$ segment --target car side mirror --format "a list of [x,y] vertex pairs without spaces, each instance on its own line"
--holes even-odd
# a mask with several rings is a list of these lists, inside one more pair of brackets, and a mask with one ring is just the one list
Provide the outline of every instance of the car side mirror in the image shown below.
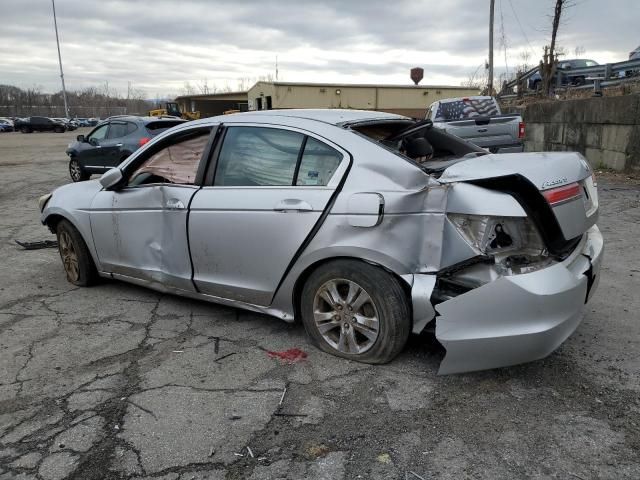
[[85,142],[85,138],[84,135],[81,134],[76,137],[77,141],[83,143],[81,142]]
[[101,184],[105,189],[110,190],[116,189],[123,180],[123,176],[122,171],[118,168],[111,168],[101,176],[99,180]]

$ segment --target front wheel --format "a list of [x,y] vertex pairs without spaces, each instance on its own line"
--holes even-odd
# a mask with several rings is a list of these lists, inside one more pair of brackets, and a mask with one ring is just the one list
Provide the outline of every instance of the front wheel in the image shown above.
[[96,268],[90,253],[81,235],[75,227],[68,220],[61,220],[57,225],[56,230],[59,252],[68,281],[74,285],[83,286],[89,286],[97,282],[98,276]]
[[71,157],[69,164],[69,171],[71,179],[75,182],[84,181],[90,179],[90,174],[83,169],[80,165],[78,161],[75,157]]
[[21,132],[26,134],[27,133],[31,133],[32,131],[29,127],[23,126],[20,130]]
[[378,364],[390,362],[404,347],[410,333],[411,321],[408,299],[397,279],[382,269],[363,262],[352,260],[336,260],[321,266],[311,274],[303,287],[300,302],[303,323],[311,341],[323,351],[342,357],[366,363]]

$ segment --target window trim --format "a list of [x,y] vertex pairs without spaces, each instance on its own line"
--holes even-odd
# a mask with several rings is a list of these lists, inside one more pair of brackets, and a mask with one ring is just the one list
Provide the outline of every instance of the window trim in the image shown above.
[[[213,151],[202,187],[205,188],[228,189],[248,188],[253,189],[262,189],[305,188],[334,189],[338,187],[350,164],[351,154],[343,148],[328,139],[307,130],[287,125],[249,122],[220,124],[221,132]],[[227,186],[215,185],[215,180],[217,173],[218,160],[228,129],[235,127],[246,127],[269,128],[288,131],[301,134],[304,136],[298,155],[294,177],[291,185],[259,185],[237,186]],[[329,180],[326,185],[296,185],[297,175],[307,141],[309,137],[327,145],[335,150],[343,156],[331,178]]]

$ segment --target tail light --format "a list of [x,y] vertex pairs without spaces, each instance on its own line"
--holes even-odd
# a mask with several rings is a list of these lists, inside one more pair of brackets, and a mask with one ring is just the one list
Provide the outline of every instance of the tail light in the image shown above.
[[141,147],[150,141],[152,139],[149,137],[143,137],[139,140],[138,145],[140,147]]
[[551,207],[580,197],[581,197],[583,191],[577,182],[571,184],[547,190],[541,192]]
[[519,139],[523,139],[525,136],[525,123],[523,122],[519,122],[518,131],[518,137]]

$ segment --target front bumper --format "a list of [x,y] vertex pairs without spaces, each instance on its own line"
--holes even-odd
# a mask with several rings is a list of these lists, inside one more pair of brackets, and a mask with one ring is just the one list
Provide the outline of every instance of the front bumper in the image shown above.
[[544,358],[552,352],[570,336],[582,320],[582,306],[590,298],[597,287],[603,252],[603,240],[599,229],[595,225],[586,232],[576,249],[565,261],[533,273],[503,277],[437,305],[436,337],[446,350],[446,355],[440,366],[439,374],[446,374],[508,366]]

